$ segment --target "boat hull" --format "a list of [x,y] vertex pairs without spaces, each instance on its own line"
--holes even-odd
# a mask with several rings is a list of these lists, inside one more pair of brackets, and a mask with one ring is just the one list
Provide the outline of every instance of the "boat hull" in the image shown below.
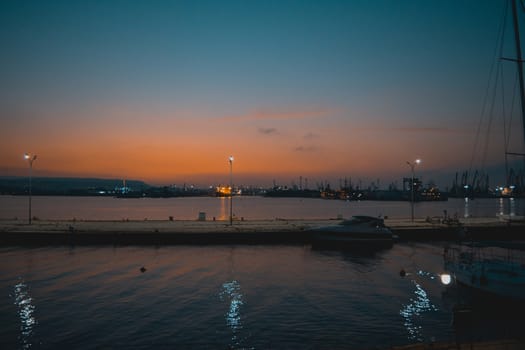
[[319,246],[327,246],[339,248],[359,248],[363,247],[370,248],[383,248],[392,246],[394,236],[389,228],[384,225],[384,220],[380,218],[365,216],[354,216],[349,220],[344,220],[336,225],[327,226],[315,228],[310,230],[313,244]]
[[319,246],[342,248],[385,248],[392,247],[393,243],[392,234],[387,232],[383,233],[357,232],[331,231],[320,229],[312,232],[312,244]]
[[462,258],[455,257],[456,259],[445,258],[445,270],[449,272],[454,278],[456,282],[483,294],[504,298],[510,298],[521,301],[525,301],[525,270],[523,264],[500,259],[473,259],[469,256]]

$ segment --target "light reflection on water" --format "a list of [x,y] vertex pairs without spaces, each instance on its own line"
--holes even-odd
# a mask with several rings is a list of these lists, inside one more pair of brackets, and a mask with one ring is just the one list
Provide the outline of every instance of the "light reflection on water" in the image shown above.
[[420,319],[423,313],[428,312],[436,311],[439,309],[434,305],[432,304],[426,292],[421,285],[414,280],[411,280],[415,286],[414,294],[417,296],[414,298],[410,298],[410,303],[406,305],[400,310],[400,314],[404,319],[404,325],[408,332],[408,338],[413,341],[422,342],[424,339],[421,331],[423,327],[420,324]]
[[498,202],[499,202],[499,206],[498,213],[499,216],[504,217],[512,218],[516,216],[517,214],[516,210],[517,205],[516,200],[515,198],[500,198]]
[[[0,324],[7,325],[0,332],[0,344],[7,344],[6,348],[28,347],[43,349],[68,348],[82,349],[109,348],[257,348],[303,348],[306,343],[312,348],[384,348],[420,341],[453,341],[453,329],[450,323],[453,304],[443,298],[444,287],[435,276],[442,271],[443,259],[441,246],[426,244],[397,244],[390,248],[370,254],[313,249],[309,246],[226,246],[200,247],[194,246],[140,247],[50,247],[30,249],[0,247],[0,266],[7,266],[0,277]],[[398,272],[404,267],[412,273],[403,279]],[[138,269],[142,266],[148,269],[143,273]]]
[[237,332],[242,329],[241,314],[241,308],[244,303],[239,282],[235,280],[229,282],[225,282],[222,286],[222,290],[220,294],[221,300],[228,299],[230,303],[229,308],[225,315],[226,321],[227,326],[231,329],[232,333],[232,344],[230,344],[230,347],[237,347],[239,344],[239,340],[237,336]]
[[33,298],[30,296],[28,287],[22,279],[21,281],[14,286],[14,303],[18,308],[18,313],[20,320],[20,334],[19,338],[23,349],[28,349],[32,347],[32,342],[33,329],[37,322],[34,316],[35,307],[33,304]]

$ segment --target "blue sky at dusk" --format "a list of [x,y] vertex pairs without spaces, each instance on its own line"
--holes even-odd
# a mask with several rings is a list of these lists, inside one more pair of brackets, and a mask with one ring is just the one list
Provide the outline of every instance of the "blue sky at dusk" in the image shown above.
[[[43,176],[88,176],[142,179],[154,183],[178,183],[192,181],[203,184],[225,182],[228,177],[228,155],[235,156],[235,172],[239,183],[269,185],[274,178],[284,182],[303,176],[317,181],[342,177],[399,180],[410,172],[406,160],[423,159],[420,170],[427,179],[469,168],[506,1],[119,1],[1,1],[0,6],[0,106],[0,175],[24,175],[23,152],[38,154],[34,172]],[[497,140],[489,145],[486,164],[492,165],[503,161],[503,146]],[[511,31],[508,35],[508,55],[513,57]],[[494,120],[494,134],[498,134],[498,122]],[[507,100],[513,99],[509,88]]]

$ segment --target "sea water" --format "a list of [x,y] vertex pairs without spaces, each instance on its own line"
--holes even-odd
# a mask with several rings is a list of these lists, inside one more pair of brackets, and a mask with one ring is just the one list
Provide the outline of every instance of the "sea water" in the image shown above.
[[[55,349],[59,348],[92,349],[108,348],[117,349],[322,349],[346,348],[359,349],[380,348],[417,342],[455,341],[461,335],[453,325],[453,310],[459,301],[449,287],[442,284],[439,277],[443,270],[443,244],[399,243],[389,249],[367,252],[317,250],[308,245],[208,246],[50,247],[32,248],[0,247],[0,343],[4,349]],[[469,339],[486,339],[500,332],[509,332],[509,326],[500,320],[486,332],[473,329]]]
[[[207,219],[228,220],[230,212],[229,198],[221,197],[138,198],[88,197],[60,196],[32,196],[32,215],[38,219],[53,220],[166,220],[170,217],[176,220],[196,220],[200,213],[205,213]],[[239,196],[232,199],[232,213],[235,217],[247,220],[286,219],[326,219],[356,215],[387,216],[391,218],[411,218],[411,207],[409,202],[391,201],[353,201],[300,198],[268,198],[257,196]],[[455,199],[439,202],[419,202],[414,204],[414,213],[416,218],[422,218],[447,215],[451,217],[455,216],[459,218],[482,217],[496,218],[501,216],[511,218],[525,215],[525,200],[509,198],[477,199]],[[0,196],[0,219],[14,219],[27,220],[29,202],[27,196]]]
[[[507,316],[514,309],[492,300],[484,304],[505,310],[500,314],[479,314],[461,327],[454,323],[454,309],[465,302],[454,284],[447,286],[442,284],[439,277],[443,272],[443,252],[447,243],[430,243],[396,243],[392,248],[373,252],[360,252],[313,249],[310,245],[196,246],[55,246],[36,248],[0,247],[0,344],[7,349],[53,349],[60,348],[93,349],[105,348],[120,349],[259,349],[380,348],[417,342],[454,341],[458,339],[477,340],[520,336],[523,312]],[[40,219],[59,220],[97,220],[148,219],[165,220],[170,216],[183,220],[197,219],[200,212],[206,212],[208,218],[227,219],[230,204],[227,198],[122,199],[89,197],[33,197],[33,215]],[[235,215],[247,219],[324,219],[362,214],[406,218],[411,214],[408,202],[350,202],[335,200],[283,198],[237,197],[232,200]],[[506,199],[452,199],[446,202],[416,203],[416,217],[439,216],[446,212],[463,218],[523,215],[523,201]],[[0,219],[26,219],[28,197],[0,196]]]

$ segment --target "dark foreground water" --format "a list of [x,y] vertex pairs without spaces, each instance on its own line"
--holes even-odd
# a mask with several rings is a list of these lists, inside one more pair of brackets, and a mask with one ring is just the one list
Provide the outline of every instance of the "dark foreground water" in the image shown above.
[[[456,294],[440,283],[438,275],[443,271],[442,246],[427,244],[397,244],[393,248],[373,253],[359,253],[313,249],[309,246],[239,246],[97,247],[0,248],[0,343],[3,349],[53,349],[60,348],[93,349],[105,348],[120,349],[229,349],[295,349],[342,348],[365,349],[425,341],[454,341],[458,335],[452,324],[452,309],[457,303]],[[482,329],[471,337],[482,339],[513,331],[500,320],[486,332]],[[406,277],[399,276],[402,268],[408,273]]]

